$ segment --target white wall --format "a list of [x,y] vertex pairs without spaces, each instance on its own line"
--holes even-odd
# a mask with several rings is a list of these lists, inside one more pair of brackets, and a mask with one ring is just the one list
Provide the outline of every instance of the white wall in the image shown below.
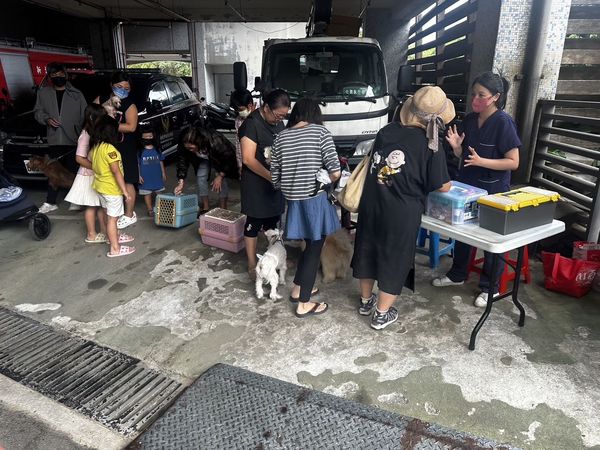
[[254,78],[260,75],[262,59],[262,49],[265,40],[277,38],[299,38],[305,36],[305,23],[263,23],[259,22],[247,23],[231,23],[199,22],[195,24],[196,30],[196,41],[198,56],[198,71],[197,78],[200,89],[199,96],[205,96],[209,102],[214,100],[214,84],[211,76],[217,66],[228,65],[233,73],[232,64],[237,61],[244,61],[247,67],[248,75],[248,89],[251,90],[254,86]]

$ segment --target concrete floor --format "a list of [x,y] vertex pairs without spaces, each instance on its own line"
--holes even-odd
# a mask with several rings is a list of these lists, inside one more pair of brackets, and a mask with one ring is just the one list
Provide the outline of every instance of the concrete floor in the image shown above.
[[[155,227],[147,217],[130,229],[136,240],[137,253],[124,258],[107,259],[104,246],[83,244],[83,215],[67,211],[65,206],[51,216],[54,229],[47,241],[32,241],[25,224],[0,224],[0,304],[138,358],[150,365],[189,384],[214,363],[223,362],[330,393],[528,449],[600,449],[600,299],[596,293],[577,300],[544,290],[541,263],[531,261],[535,280],[520,291],[527,313],[525,328],[518,328],[516,311],[507,300],[496,306],[479,336],[475,352],[467,349],[470,332],[482,312],[471,304],[477,289],[474,279],[462,287],[435,289],[428,284],[434,275],[422,255],[417,258],[417,293],[407,292],[398,303],[400,321],[378,333],[369,327],[367,318],[357,315],[357,283],[352,279],[319,286],[331,309],[327,314],[302,320],[295,318],[287,298],[288,288],[281,289],[284,300],[256,300],[246,273],[244,252],[236,255],[203,246],[194,226],[176,230]],[[24,388],[22,396],[16,396],[7,380],[0,377],[0,421],[22,422],[24,414],[57,439],[62,436],[75,447],[121,448],[124,441],[118,435],[73,412],[68,420],[55,420],[48,408],[34,407],[32,398],[38,395]],[[16,430],[0,426],[0,447],[42,449],[42,438],[28,439],[26,423]],[[35,186],[30,197],[41,201],[44,192]],[[239,207],[237,190],[232,196],[232,209]],[[443,273],[451,261],[445,258],[439,272]],[[288,257],[293,260],[298,250],[290,247]],[[137,205],[140,216],[144,210],[141,202]]]

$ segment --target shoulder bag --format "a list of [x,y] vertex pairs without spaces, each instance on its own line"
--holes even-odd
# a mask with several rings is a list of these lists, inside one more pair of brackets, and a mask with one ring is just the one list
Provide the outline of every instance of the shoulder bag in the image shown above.
[[341,192],[337,196],[338,203],[345,209],[350,212],[358,212],[359,205],[363,190],[367,174],[369,170],[371,153],[363,158],[363,159],[351,174]]

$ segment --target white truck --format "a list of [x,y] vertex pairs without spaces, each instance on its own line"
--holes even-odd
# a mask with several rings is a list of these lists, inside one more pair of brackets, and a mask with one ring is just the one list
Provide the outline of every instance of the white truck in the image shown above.
[[[320,100],[325,125],[333,134],[338,153],[342,158],[347,158],[350,166],[355,166],[372,147],[376,133],[388,122],[389,104],[390,98],[387,87],[387,79],[382,52],[378,42],[372,38],[322,36],[293,39],[274,39],[265,41],[261,77],[257,77],[255,90],[264,92],[279,88],[286,90],[290,95],[293,103],[304,95]],[[245,73],[240,79],[236,73],[236,84],[241,83],[245,84]],[[245,65],[239,64],[233,71],[245,70]]]

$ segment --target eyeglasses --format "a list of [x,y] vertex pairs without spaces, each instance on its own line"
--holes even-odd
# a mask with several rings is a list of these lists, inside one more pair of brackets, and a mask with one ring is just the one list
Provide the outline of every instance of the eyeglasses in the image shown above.
[[284,113],[277,113],[274,111],[269,107],[269,110],[271,114],[277,121],[281,121],[285,119],[287,115],[287,111]]

